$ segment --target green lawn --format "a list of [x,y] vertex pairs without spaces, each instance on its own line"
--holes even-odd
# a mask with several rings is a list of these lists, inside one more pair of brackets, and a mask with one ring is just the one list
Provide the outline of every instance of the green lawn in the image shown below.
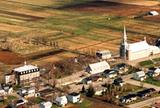
[[156,80],[158,79],[152,77],[148,77],[145,81],[147,83],[154,84],[152,85],[160,86],[160,80]]

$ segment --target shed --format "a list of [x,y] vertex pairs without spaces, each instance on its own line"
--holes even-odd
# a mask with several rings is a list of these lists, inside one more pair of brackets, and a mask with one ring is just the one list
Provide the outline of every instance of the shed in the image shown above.
[[96,74],[104,72],[106,69],[110,69],[110,65],[105,61],[101,61],[101,62],[91,64],[90,63],[86,69],[86,71],[90,73],[91,74]]
[[101,59],[107,59],[111,58],[111,52],[108,50],[104,50],[102,51],[98,51],[96,52],[96,56],[100,58]]
[[45,102],[41,102],[39,106],[41,108],[51,108],[52,107],[52,103],[49,101]]

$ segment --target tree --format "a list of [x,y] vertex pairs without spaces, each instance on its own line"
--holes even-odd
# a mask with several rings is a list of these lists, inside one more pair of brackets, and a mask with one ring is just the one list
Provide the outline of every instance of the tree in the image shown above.
[[83,86],[81,92],[81,93],[85,93],[86,91],[84,85]]
[[91,86],[90,85],[87,91],[86,96],[91,97],[95,94],[95,91],[93,87]]

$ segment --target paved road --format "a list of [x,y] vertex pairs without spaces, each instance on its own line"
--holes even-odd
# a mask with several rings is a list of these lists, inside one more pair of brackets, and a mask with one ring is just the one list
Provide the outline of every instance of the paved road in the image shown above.
[[132,108],[142,108],[146,106],[150,106],[154,104],[155,102],[160,100],[160,97],[157,97],[153,98],[143,101],[133,104],[127,106],[127,107]]

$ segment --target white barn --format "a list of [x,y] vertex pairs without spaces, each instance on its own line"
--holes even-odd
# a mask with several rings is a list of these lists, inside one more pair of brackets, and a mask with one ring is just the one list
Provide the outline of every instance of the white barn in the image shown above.
[[101,61],[101,62],[91,64],[90,63],[86,69],[87,72],[91,74],[96,74],[104,72],[106,69],[110,69],[110,65],[105,61]]

